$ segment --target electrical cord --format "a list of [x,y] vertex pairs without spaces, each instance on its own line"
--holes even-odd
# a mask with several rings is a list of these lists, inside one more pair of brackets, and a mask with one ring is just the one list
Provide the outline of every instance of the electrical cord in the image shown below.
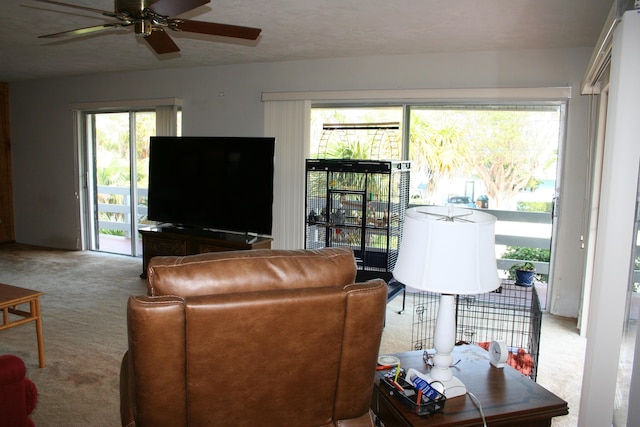
[[483,425],[485,427],[487,427],[487,425],[484,413],[482,407],[481,403],[474,394],[468,391],[467,392],[468,396],[469,395],[471,399],[478,408],[482,419]]

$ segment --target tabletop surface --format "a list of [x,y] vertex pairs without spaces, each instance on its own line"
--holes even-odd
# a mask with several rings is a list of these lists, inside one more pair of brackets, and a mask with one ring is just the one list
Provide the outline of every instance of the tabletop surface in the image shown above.
[[33,290],[10,285],[0,283],[0,302],[8,302],[25,298],[37,297],[43,294],[43,292]]
[[[454,347],[453,356],[453,364],[460,360],[453,368],[453,374],[465,384],[468,392],[472,393],[480,402],[488,422],[492,419],[504,421],[509,420],[515,423],[537,416],[543,418],[568,414],[567,402],[541,386],[528,377],[511,367],[497,368],[490,365],[488,352],[476,345],[462,345]],[[424,420],[424,425],[454,425],[461,422],[480,419],[479,409],[469,395],[447,399],[443,410],[431,416],[419,417],[411,412],[394,398],[387,399],[402,415],[412,420],[412,424],[421,425],[418,420]],[[423,359],[423,350],[393,354],[400,358],[402,367],[406,370],[413,368],[426,373],[426,366]],[[383,370],[378,377],[384,374]]]

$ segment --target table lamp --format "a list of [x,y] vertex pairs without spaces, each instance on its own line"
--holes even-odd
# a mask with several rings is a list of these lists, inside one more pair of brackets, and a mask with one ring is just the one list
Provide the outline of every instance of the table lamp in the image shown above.
[[444,387],[444,393],[447,399],[466,394],[466,388],[462,382],[452,374],[451,364],[456,332],[455,299],[456,294],[470,295],[491,292],[500,286],[495,255],[495,216],[472,209],[457,208],[452,206],[422,206],[407,209],[402,239],[399,250],[398,257],[393,273],[394,278],[409,288],[441,294],[434,334],[434,346],[433,367],[425,376],[426,381],[439,381]]

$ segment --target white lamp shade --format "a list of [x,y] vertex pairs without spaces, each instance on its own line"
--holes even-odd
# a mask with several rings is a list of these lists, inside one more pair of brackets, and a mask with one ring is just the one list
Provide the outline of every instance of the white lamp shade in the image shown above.
[[402,239],[396,264],[393,273],[394,278],[408,287],[420,290],[444,294],[476,294],[494,291],[500,285],[495,254],[495,226],[496,218],[492,215],[472,209],[435,206],[424,206],[407,209]]

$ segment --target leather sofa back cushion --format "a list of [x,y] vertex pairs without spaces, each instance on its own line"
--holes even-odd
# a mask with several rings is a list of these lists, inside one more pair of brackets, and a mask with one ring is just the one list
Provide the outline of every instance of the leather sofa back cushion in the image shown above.
[[189,297],[163,296],[130,297],[128,310],[129,347],[135,374],[135,398],[139,425],[219,425],[220,421],[232,426],[281,425],[351,425],[345,420],[353,420],[367,413],[373,386],[373,375],[383,324],[386,295],[386,283],[377,278],[366,283],[301,289],[283,289]]
[[355,281],[356,269],[352,250],[348,248],[324,248],[315,251],[303,250],[255,250],[224,252],[215,252],[183,257],[173,256],[155,257],[150,260],[148,271],[148,294],[152,296],[167,295],[177,295],[185,297],[234,292],[251,292],[260,290],[317,287],[336,285],[346,285]]
[[[332,423],[335,393],[338,386],[338,367],[341,359],[347,295],[341,287],[267,291],[250,294],[243,293],[189,298],[186,308],[187,381],[189,422],[195,425],[212,425],[221,419],[231,426],[257,426],[262,424],[265,413],[283,425],[326,425]],[[209,325],[236,325],[233,330],[222,327],[213,328]],[[224,359],[218,358],[216,354],[224,355]],[[308,360],[306,365],[299,360]],[[345,372],[346,379],[351,373]]]

